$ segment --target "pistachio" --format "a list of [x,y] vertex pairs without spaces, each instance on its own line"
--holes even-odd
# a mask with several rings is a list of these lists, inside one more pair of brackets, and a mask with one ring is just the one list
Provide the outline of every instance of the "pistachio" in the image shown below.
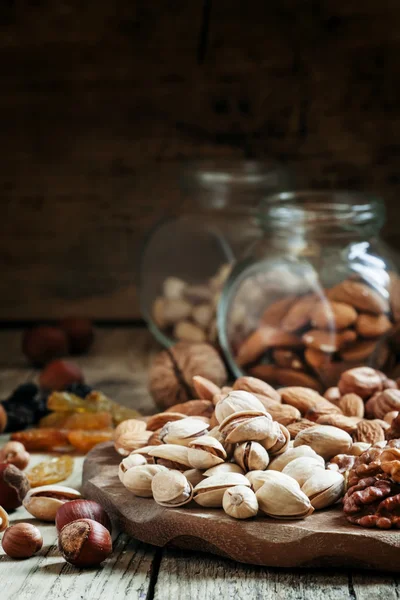
[[205,435],[209,427],[202,419],[194,417],[188,417],[181,420],[166,423],[162,429],[159,435],[160,440],[164,443],[184,446],[188,446],[193,439]]
[[218,440],[211,436],[206,435],[195,439],[190,444],[188,450],[188,460],[193,468],[204,469],[210,468],[218,464],[223,463],[227,456],[224,448]]
[[204,477],[229,473],[238,473],[244,476],[244,471],[238,464],[229,462],[225,462],[210,468],[203,472]]
[[222,423],[227,417],[237,412],[250,411],[259,411],[265,415],[266,411],[261,401],[253,394],[249,392],[236,390],[229,393],[222,399],[217,402],[215,409],[215,415],[218,423]]
[[296,459],[302,457],[311,457],[317,460],[324,466],[326,462],[309,446],[304,446],[299,446],[296,448],[291,448],[287,450],[276,458],[273,459],[269,465],[268,470],[283,471],[287,464]]
[[122,460],[119,466],[118,475],[121,482],[123,484],[123,479],[126,472],[131,468],[135,466],[143,465],[147,463],[146,459],[143,455],[139,454],[131,454]]
[[159,471],[153,478],[151,482],[151,488],[154,499],[159,505],[170,507],[176,507],[184,505],[191,501],[193,494],[193,489],[192,485],[180,471],[174,470],[167,471]]
[[161,471],[167,471],[167,469],[160,465],[154,465],[149,464],[145,465],[141,465],[132,467],[125,473],[123,480],[123,485],[136,496],[143,497],[152,497],[151,483],[154,476]]
[[247,441],[237,446],[234,452],[234,458],[237,464],[245,471],[261,470],[262,471],[266,469],[269,463],[269,456],[267,451],[260,443],[253,441]]
[[255,493],[250,488],[243,485],[238,485],[226,489],[223,496],[223,510],[230,516],[237,519],[244,519],[254,517],[258,514],[258,502]]
[[280,431],[277,423],[274,423],[269,415],[268,416],[262,411],[242,411],[229,415],[219,426],[220,431],[225,438],[226,442],[231,443],[238,443],[246,441],[262,441],[265,448],[273,446],[279,437]]
[[253,489],[256,493],[260,489],[265,482],[271,480],[285,482],[288,476],[280,472],[276,471],[263,471],[259,470],[257,471],[250,471],[246,473],[246,477],[250,482]]
[[[187,479],[191,484],[193,487],[199,483],[204,479],[204,474],[201,470],[197,469],[193,468],[195,469],[189,469],[183,472],[183,473]],[[226,463],[221,463],[224,464]]]
[[362,442],[354,442],[348,451],[348,454],[351,455],[355,456],[359,456],[364,452],[368,450],[371,446],[371,444],[370,443]]
[[321,509],[329,506],[333,504],[343,496],[345,489],[345,480],[342,474],[336,471],[330,470],[325,470],[314,473],[303,485],[301,489],[306,495],[309,498],[314,509]]
[[154,464],[154,459],[153,457],[149,455],[149,452],[155,448],[157,448],[157,445],[147,445],[149,446],[144,446],[136,450],[132,451],[130,455],[128,456],[139,454],[144,457],[149,464]]
[[281,454],[285,452],[289,445],[291,436],[288,430],[283,424],[277,423],[276,429],[279,433],[278,432],[278,437],[275,443],[271,446],[268,445],[269,443],[268,439],[262,442],[264,446],[268,449],[269,453],[274,456]]
[[150,437],[151,437],[152,433],[151,431],[143,430],[137,431],[127,431],[119,435],[115,440],[115,448],[118,453],[123,456],[127,456],[133,451],[139,449],[147,444]]
[[195,486],[193,498],[199,505],[206,507],[221,507],[224,493],[227,488],[238,485],[242,485],[250,487],[250,482],[246,477],[237,473],[226,473],[219,475],[215,475],[208,477]]
[[303,445],[308,445],[313,448],[316,452],[326,460],[328,460],[338,454],[346,453],[352,445],[352,439],[350,435],[344,431],[336,427],[325,425],[317,425],[300,432],[296,437],[294,441],[294,448]]
[[164,444],[159,446],[155,446],[152,450],[149,451],[149,455],[154,459],[155,464],[164,466],[168,468],[175,469],[183,471],[192,466],[189,461],[188,456],[188,447],[171,444]]
[[320,473],[320,471],[324,471],[324,465],[318,460],[314,458],[310,457],[300,457],[290,462],[283,470],[282,473],[287,475],[291,477],[296,480],[301,487],[314,473]]
[[34,488],[28,492],[23,501],[23,505],[27,511],[39,520],[52,522],[55,521],[56,514],[59,507],[65,503],[82,497],[77,490],[67,487],[56,485],[47,485]]
[[304,518],[311,514],[314,510],[306,494],[302,492],[298,483],[290,477],[278,472],[269,472],[270,475],[279,475],[279,478],[272,477],[266,480],[261,487],[257,490],[256,495],[260,510],[267,515],[275,518],[290,519],[299,519]]
[[227,458],[229,459],[233,456],[234,448],[235,450],[235,445],[233,444],[227,443],[225,438],[223,434],[221,432],[219,428],[219,425],[218,425],[212,429],[208,432],[208,435],[215,438],[215,439],[221,443],[224,448],[227,455]]

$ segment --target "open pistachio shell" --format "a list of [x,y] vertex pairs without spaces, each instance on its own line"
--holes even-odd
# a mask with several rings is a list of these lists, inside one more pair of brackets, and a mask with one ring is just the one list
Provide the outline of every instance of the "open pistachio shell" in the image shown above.
[[[288,476],[278,471],[251,471],[246,474],[246,477],[250,482],[255,492],[257,492],[262,486],[266,481],[276,481],[280,482],[284,484],[288,480]],[[294,484],[300,489],[299,484],[293,479]]]
[[132,467],[126,472],[123,478],[123,485],[136,496],[143,497],[152,497],[151,483],[154,476],[161,471],[168,471],[165,467],[158,465],[147,464]]
[[245,519],[255,517],[258,512],[258,502],[255,493],[248,487],[242,485],[238,485],[226,489],[223,496],[223,510],[230,516],[237,519]]
[[237,446],[234,452],[234,459],[239,466],[245,471],[260,470],[265,470],[269,463],[269,456],[267,451],[260,443],[253,441],[247,441]]
[[239,443],[247,441],[262,441],[265,448],[266,440],[270,440],[270,447],[274,444],[278,438],[280,432],[278,424],[273,422],[270,417],[260,411],[241,411],[233,414],[227,417],[220,425],[220,431],[228,443]]
[[192,485],[194,487],[204,479],[204,474],[201,470],[194,468],[193,469],[189,469],[183,472],[183,474]]
[[155,447],[149,451],[149,455],[154,459],[155,463],[174,469],[183,471],[192,467],[188,458],[188,447],[172,444],[164,444]]
[[[260,510],[269,516],[282,519],[301,519],[306,517],[311,514],[314,510],[308,497],[301,490],[297,482],[290,477],[285,476],[286,480],[272,478],[265,481],[263,485],[257,490],[256,495]],[[281,477],[284,474],[280,473]]]
[[330,506],[339,500],[344,495],[345,489],[345,478],[338,471],[325,470],[323,471],[318,471],[311,476],[303,485],[301,489],[309,498],[314,509],[321,509]]
[[310,457],[300,457],[290,462],[283,470],[282,473],[291,477],[296,480],[299,484],[301,486],[306,482],[308,478],[312,476],[314,473],[324,471],[324,465],[318,460],[314,458]]
[[193,498],[199,505],[207,507],[221,507],[222,505],[223,494],[227,488],[237,485],[244,485],[250,487],[250,482],[245,476],[235,473],[223,473],[225,474],[211,476],[206,478],[196,486],[195,485]]
[[225,462],[208,469],[202,474],[207,477],[214,475],[219,475],[225,473],[238,473],[244,476],[244,471],[238,464],[229,462]]
[[215,415],[218,423],[222,423],[227,417],[235,413],[245,411],[259,411],[265,413],[267,412],[260,400],[252,393],[245,391],[234,390],[218,401],[215,408]]
[[305,446],[299,446],[296,448],[289,448],[282,454],[273,459],[268,466],[268,470],[283,471],[287,464],[296,459],[300,457],[311,457],[316,459],[320,462],[322,466],[325,466],[325,462],[323,458],[318,455],[311,447],[303,445]]
[[188,417],[177,421],[166,423],[159,434],[159,439],[166,444],[173,444],[177,445],[188,446],[191,441],[196,438],[206,434],[210,426],[200,418],[192,417]]
[[188,460],[193,468],[204,469],[210,468],[221,463],[223,463],[227,456],[224,448],[218,440],[211,436],[202,436],[197,438],[190,443],[188,450]]
[[346,432],[336,427],[327,425],[315,425],[298,433],[294,441],[294,448],[303,445],[307,445],[314,449],[314,450],[327,461],[338,454],[346,454],[351,447],[353,443],[351,436]]
[[59,507],[69,501],[81,498],[81,494],[76,490],[72,488],[56,485],[49,485],[33,488],[28,492],[23,501],[23,505],[27,511],[39,520],[51,522],[55,521],[56,514]]
[[160,505],[170,507],[179,507],[191,501],[193,494],[193,488],[191,484],[181,472],[176,470],[159,471],[152,480],[151,484],[151,488],[154,500]]
[[278,438],[273,445],[268,447],[268,441],[266,446],[264,441],[263,444],[268,450],[269,454],[272,456],[283,454],[287,449],[289,445],[290,441],[290,434],[287,428],[283,424],[277,423],[279,430]]
[[123,480],[125,474],[127,470],[135,466],[147,464],[147,460],[143,455],[139,454],[132,454],[122,460],[119,466],[118,473],[119,478],[122,484]]

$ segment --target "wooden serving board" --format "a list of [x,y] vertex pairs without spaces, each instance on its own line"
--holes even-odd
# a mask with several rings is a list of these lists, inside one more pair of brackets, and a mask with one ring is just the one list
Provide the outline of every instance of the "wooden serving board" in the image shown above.
[[98,501],[108,512],[119,529],[144,542],[158,546],[170,545],[189,550],[198,550],[220,555],[236,561],[272,567],[357,567],[390,571],[398,571],[400,566],[400,530],[388,531],[370,530],[348,524],[339,507],[317,512],[306,519],[297,521],[282,521],[261,517],[247,521],[237,521],[226,515],[222,509],[204,509],[193,503],[183,508],[170,509],[159,506],[153,500],[135,497],[121,485],[117,473],[117,466],[122,458],[115,451],[111,442],[97,446],[89,453],[84,463],[83,478],[83,492],[85,497]]

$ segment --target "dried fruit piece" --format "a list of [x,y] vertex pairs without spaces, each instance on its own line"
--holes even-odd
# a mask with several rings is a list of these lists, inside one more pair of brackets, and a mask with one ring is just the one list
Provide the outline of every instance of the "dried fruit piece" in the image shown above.
[[10,436],[12,440],[21,442],[25,447],[27,451],[49,451],[63,449],[69,446],[67,434],[68,432],[64,430],[46,428],[41,429],[33,429],[14,433]]
[[75,413],[71,411],[65,412],[53,412],[40,419],[39,424],[39,428],[55,428],[63,429],[65,424],[68,420],[69,417]]
[[53,458],[48,461],[40,463],[31,469],[27,474],[31,487],[35,487],[54,484],[65,480],[73,473],[74,461],[72,457],[68,456],[60,456],[62,457]]
[[79,451],[83,453],[87,453],[95,446],[100,443],[111,441],[113,440],[113,430],[93,431],[73,430],[68,432],[68,440],[71,445]]
[[86,430],[101,430],[111,428],[113,423],[112,420],[112,416],[106,412],[100,412],[98,413],[76,413],[70,416],[66,421],[64,425],[64,429],[73,430],[79,429]]

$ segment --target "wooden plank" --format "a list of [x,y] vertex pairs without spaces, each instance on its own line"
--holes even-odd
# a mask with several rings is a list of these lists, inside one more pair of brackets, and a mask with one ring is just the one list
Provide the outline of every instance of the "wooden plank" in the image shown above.
[[189,561],[187,552],[173,551],[164,551],[155,588],[155,600],[167,598],[185,599],[191,597],[206,598],[210,600],[224,599],[235,600],[271,599],[276,600],[355,600],[349,588],[348,576],[343,573],[273,569],[252,567],[200,554],[192,555]]

